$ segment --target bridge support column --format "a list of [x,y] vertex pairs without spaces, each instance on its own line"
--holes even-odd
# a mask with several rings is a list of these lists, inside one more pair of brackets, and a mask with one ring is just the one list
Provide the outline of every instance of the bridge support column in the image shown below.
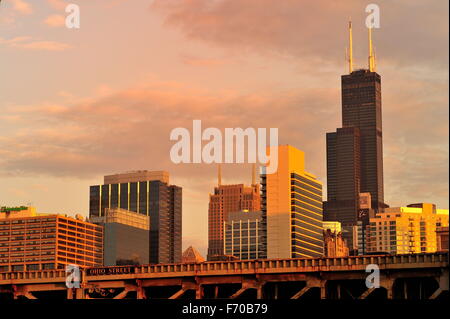
[[257,299],[263,299],[263,286],[261,283],[257,288]]
[[86,299],[85,289],[83,288],[76,288],[75,291],[75,298],[78,299]]
[[444,291],[448,291],[449,289],[449,270],[447,269],[445,269],[440,276],[435,279],[439,282],[439,286],[435,292],[428,298],[430,299],[435,299]]
[[137,282],[136,294],[137,299],[146,299],[146,295],[144,287],[142,285],[142,281],[140,280],[135,281]]
[[168,298],[169,299],[177,299],[184,294],[185,290],[183,288],[181,289]]
[[381,277],[380,284],[380,286],[385,288],[387,291],[387,299],[393,299],[393,288],[395,279],[392,278],[387,276],[383,276],[385,277]]
[[214,299],[217,299],[219,295],[219,285],[216,285],[214,288]]
[[[251,289],[256,289],[257,297],[257,299],[262,299],[263,290],[263,283],[262,283],[258,280],[252,280],[244,279],[241,285],[241,288],[232,295],[231,294],[230,299],[234,299],[237,298],[245,292],[246,290]],[[274,286],[277,287],[277,285]]]
[[202,285],[200,284],[198,284],[196,288],[196,299],[203,299],[204,295],[204,289]]
[[232,295],[231,294],[230,299],[235,299],[241,295],[246,289],[247,288],[240,288],[239,290]]
[[[200,284],[192,282],[186,281],[187,282],[183,282],[181,288],[171,296],[167,299],[177,299],[183,295],[186,291],[191,290],[196,290],[196,294],[197,292],[197,290]],[[196,297],[197,299],[197,296]]]
[[408,287],[407,282],[405,279],[403,282],[403,296],[406,301],[408,298]]
[[67,288],[67,289],[66,293],[67,291],[66,299],[68,300],[72,300],[73,298],[73,293],[72,288]]
[[359,299],[365,299],[377,288],[369,288],[361,294],[358,298]]
[[291,299],[298,299],[302,296],[308,291],[309,291],[311,287],[306,286],[301,289],[301,290],[291,297]]
[[326,287],[326,280],[322,280],[324,281],[321,281],[320,286],[320,297],[321,299],[325,299],[327,298]]
[[22,296],[28,299],[37,299],[29,290],[28,292],[28,288],[25,284],[25,286],[19,286],[13,285],[12,290],[14,299],[17,299]]
[[326,279],[321,279],[320,275],[307,275],[306,278],[306,285],[298,292],[293,296],[292,295],[291,299],[298,299],[312,288],[319,288],[320,290],[320,299],[326,299],[327,297],[326,287],[327,281]]
[[130,290],[126,287],[124,287],[126,288],[112,299],[124,299],[127,295]]

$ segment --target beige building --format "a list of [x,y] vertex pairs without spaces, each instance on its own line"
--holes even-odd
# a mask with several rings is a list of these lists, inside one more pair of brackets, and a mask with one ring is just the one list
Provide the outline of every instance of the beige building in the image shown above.
[[274,174],[262,174],[262,210],[267,222],[267,258],[294,258],[317,257],[323,256],[322,184],[311,174],[305,171],[304,152],[289,145],[280,145],[278,149],[278,169]]
[[412,204],[405,207],[386,208],[382,213],[378,213],[374,218],[370,218],[369,232],[367,240],[368,246],[367,252],[371,253],[378,252],[384,252],[394,254],[427,253],[436,252],[438,248],[436,232],[437,227],[448,227],[449,211],[444,209],[436,209],[435,204],[423,203],[418,204]]

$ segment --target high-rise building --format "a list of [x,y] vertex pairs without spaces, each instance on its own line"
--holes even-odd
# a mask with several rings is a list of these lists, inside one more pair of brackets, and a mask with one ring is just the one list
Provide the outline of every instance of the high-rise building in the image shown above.
[[149,264],[149,252],[150,220],[149,216],[126,210],[117,208],[110,209],[106,208],[103,216],[97,217],[92,217],[89,221],[95,224],[102,226],[104,230],[104,266],[129,265]]
[[34,207],[4,208],[0,209],[0,272],[17,271],[26,271],[52,269],[64,269],[68,264],[86,267],[101,266],[103,262],[103,228],[85,221],[81,215],[77,215],[76,218],[67,217],[63,215],[37,213]]
[[166,172],[137,171],[128,173],[105,176],[103,185],[90,186],[90,217],[103,216],[106,208],[119,208],[145,215],[150,217],[150,241],[149,245],[150,249],[149,256],[150,263],[170,263],[181,262],[182,200],[182,187],[169,184],[169,174]]
[[[383,171],[382,120],[381,95],[381,78],[375,69],[375,60],[372,48],[371,29],[369,29],[369,69],[353,70],[353,63],[351,53],[349,57],[349,74],[341,76],[342,110],[342,128],[338,128],[336,132],[328,133],[326,137],[327,147],[327,200],[324,204],[324,220],[340,221],[344,227],[351,227],[357,224],[359,212],[359,197],[361,193],[369,194],[371,199],[370,207],[376,211],[386,207],[384,200]],[[351,23],[349,32],[350,38],[350,52],[352,52],[351,43]],[[352,238],[348,237],[349,245],[353,245]]]
[[324,204],[324,219],[332,221],[338,220],[345,225],[351,225],[357,222],[358,200],[358,195],[360,191],[361,170],[360,169],[360,132],[358,128],[353,127],[337,129],[337,133],[326,133],[327,153],[327,188],[328,200]]
[[224,255],[224,222],[227,221],[229,213],[246,210],[251,212],[260,210],[260,186],[256,182],[255,166],[252,170],[252,183],[250,187],[243,184],[223,185],[221,181],[221,167],[219,164],[218,182],[218,186],[214,188],[214,193],[209,195],[208,226],[208,249],[207,260],[214,260],[220,258]]
[[269,152],[278,150],[278,168],[276,172],[271,174],[262,174],[261,179],[263,222],[266,226],[267,236],[267,258],[292,258],[319,257],[323,256],[322,184],[311,174],[305,171],[304,152],[289,145],[282,145],[275,148],[269,148]]
[[260,259],[266,258],[265,246],[264,243],[266,235],[265,234],[265,228],[262,223],[262,211],[252,212],[244,210],[245,211],[229,213],[227,219],[224,223],[224,247],[225,255],[230,255],[234,256],[239,260]]
[[367,252],[372,253],[379,252],[395,254],[426,253],[436,252],[438,249],[436,230],[440,227],[448,227],[449,221],[449,211],[444,209],[436,209],[435,204],[423,203],[418,204],[412,204],[405,207],[399,207],[387,208],[376,214],[375,218],[370,218],[370,229],[367,240]]

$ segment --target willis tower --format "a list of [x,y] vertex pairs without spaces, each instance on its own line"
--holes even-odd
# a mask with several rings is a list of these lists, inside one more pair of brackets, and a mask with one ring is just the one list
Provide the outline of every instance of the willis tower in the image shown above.
[[349,22],[349,49],[348,53],[349,73],[341,76],[342,120],[342,127],[331,133],[326,133],[327,157],[327,181],[328,197],[324,205],[324,220],[341,222],[344,229],[348,229],[345,235],[351,251],[355,247],[353,228],[360,220],[366,225],[370,214],[385,207],[384,200],[383,173],[382,116],[381,101],[381,76],[376,72],[375,57],[373,53],[371,34],[372,30],[368,28],[369,47],[368,69],[353,70],[352,43],[352,26]]

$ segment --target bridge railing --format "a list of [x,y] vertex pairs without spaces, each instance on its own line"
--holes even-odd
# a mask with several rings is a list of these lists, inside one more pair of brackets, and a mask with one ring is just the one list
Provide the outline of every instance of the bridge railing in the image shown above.
[[4,281],[15,280],[13,281],[22,280],[31,280],[29,281],[37,280],[54,281],[52,280],[61,281],[65,281],[66,275],[67,277],[65,270],[43,270],[39,271],[34,271],[16,272],[12,272],[0,273],[0,282]]
[[448,263],[448,252],[440,253],[405,255],[360,256],[335,258],[284,259],[253,260],[243,261],[225,261],[209,262],[186,264],[164,264],[135,266],[135,273],[141,274],[148,273],[171,273],[194,272],[198,273],[220,271],[230,272],[261,271],[273,269],[296,269],[300,268],[313,270],[330,268],[336,270],[341,267],[344,269],[359,268],[364,268],[369,264],[377,264],[380,268],[400,266],[405,269],[409,266],[414,267],[422,265],[427,267],[434,264]]
[[[331,271],[363,269],[368,264],[377,264],[381,269],[386,268],[419,268],[448,266],[449,255],[446,251],[437,253],[402,255],[360,256],[333,258],[286,259],[246,260],[248,261],[225,261],[179,264],[162,264],[152,265],[130,266],[131,272],[124,275],[128,275],[132,273],[138,276],[141,274],[153,274],[163,276],[170,274],[173,276],[182,276],[184,272],[186,274],[206,275],[213,272],[226,274],[233,273],[253,273],[276,272],[315,271]],[[4,284],[10,282],[34,282],[38,281],[55,282],[64,282],[66,277],[66,272],[63,270],[49,270],[18,272],[12,272],[0,273],[0,284]],[[100,277],[95,274],[89,275],[89,271],[101,268],[115,268],[120,266],[114,267],[100,267],[86,268],[85,273],[87,278],[92,277]],[[111,272],[111,275],[117,275],[117,272]],[[101,277],[106,276],[103,273]]]

